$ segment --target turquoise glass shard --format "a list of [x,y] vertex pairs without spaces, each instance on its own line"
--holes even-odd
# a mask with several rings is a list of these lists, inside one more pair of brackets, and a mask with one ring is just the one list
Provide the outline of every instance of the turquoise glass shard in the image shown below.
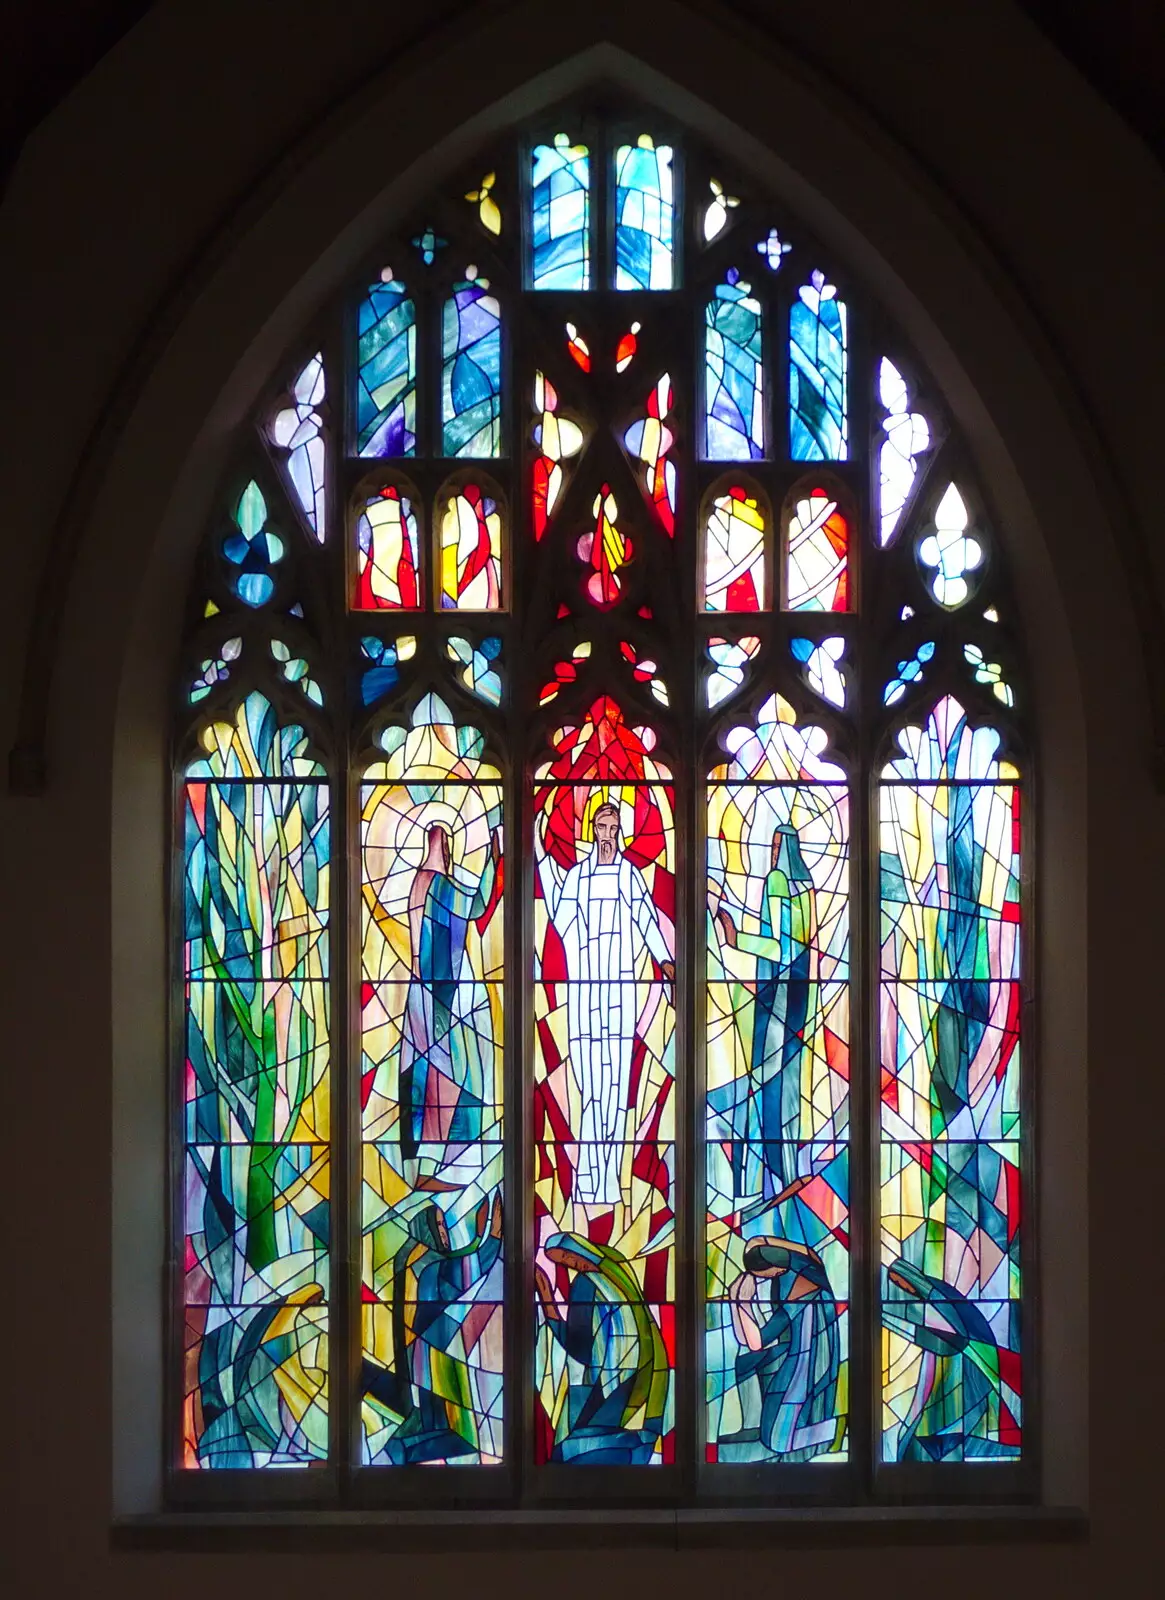
[[1005,706],[1012,707],[1015,703],[1014,692],[1004,677],[1001,663],[987,661],[981,647],[967,643],[964,647],[964,658],[973,670],[976,682],[991,687],[993,693]]
[[452,295],[444,303],[442,327],[442,453],[448,457],[494,457],[500,455],[501,373],[501,315],[498,300],[490,293],[488,280],[476,276],[475,268],[468,268],[465,280],[456,284]]
[[845,460],[848,456],[847,371],[847,308],[820,271],[813,271],[810,283],[801,287],[790,311],[790,449],[793,460]]
[[252,479],[243,491],[234,513],[238,532],[223,540],[223,553],[229,567],[236,569],[231,579],[231,585],[238,597],[251,608],[262,607],[272,596],[276,585],[271,570],[283,558],[284,550],[283,540],[266,528],[267,510],[265,499],[256,482]]
[[762,458],[764,451],[763,350],[761,306],[733,268],[705,309],[705,458],[713,460],[745,460]]
[[305,696],[317,706],[323,706],[323,694],[319,685],[310,675],[310,665],[306,658],[294,656],[288,646],[281,640],[275,639],[270,642],[271,654],[278,665],[286,681],[298,684]]
[[674,279],[673,237],[674,209],[672,147],[665,145],[656,146],[650,135],[642,134],[635,145],[621,145],[616,152],[615,288],[619,290],[670,290]]
[[790,650],[795,660],[802,665],[806,680],[814,691],[831,704],[844,708],[846,696],[845,679],[839,665],[845,650],[845,638],[833,635],[818,642],[806,637],[795,637],[790,640]]
[[884,704],[889,705],[895,704],[906,692],[908,688],[921,682],[926,664],[933,658],[936,646],[934,641],[924,641],[910,658],[898,661],[896,665],[895,676],[886,684],[883,694]]
[[585,290],[590,287],[589,238],[589,150],[584,144],[572,145],[566,133],[558,133],[551,144],[535,145],[531,157],[532,251],[532,285],[533,289]]
[[402,283],[393,281],[387,268],[387,277],[369,288],[358,311],[357,385],[356,402],[357,453],[364,457],[413,456],[416,452],[417,357],[415,304]]
[[242,649],[242,637],[235,637],[226,640],[220,647],[219,654],[201,661],[196,675],[189,690],[189,699],[192,704],[197,704],[208,696],[214,687],[230,678],[231,664],[238,659]]
[[502,643],[500,637],[490,636],[475,644],[462,636],[450,636],[446,644],[448,656],[464,668],[459,675],[464,686],[487,703],[495,707],[500,705],[503,686],[499,666]]
[[411,240],[412,245],[417,249],[425,265],[430,266],[435,258],[438,251],[446,247],[447,240],[437,235],[432,227],[428,226],[418,235]]
[[360,641],[361,657],[368,664],[361,673],[361,698],[365,705],[371,704],[390,691],[400,679],[400,664],[414,657],[416,646],[416,636],[400,636],[389,642],[375,636],[365,636]]

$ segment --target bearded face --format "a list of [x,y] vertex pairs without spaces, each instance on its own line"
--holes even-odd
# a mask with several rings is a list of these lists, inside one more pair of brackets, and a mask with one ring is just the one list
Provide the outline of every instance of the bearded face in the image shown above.
[[598,860],[600,864],[611,864],[616,858],[618,842],[618,815],[612,807],[601,807],[593,819],[593,829],[598,851]]

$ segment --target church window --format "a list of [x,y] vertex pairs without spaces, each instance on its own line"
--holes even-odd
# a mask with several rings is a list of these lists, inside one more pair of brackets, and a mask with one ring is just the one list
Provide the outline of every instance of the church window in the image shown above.
[[1032,1341],[1023,1199],[1031,1180],[1025,1021],[1029,987],[1026,706],[1016,611],[988,498],[936,392],[882,310],[777,199],[674,124],[625,106],[610,118],[571,109],[479,152],[376,248],[269,382],[217,494],[190,596],[175,740],[173,1248],[168,1456],[174,1499],[300,1496],[338,1504],[890,1499],[1024,1493],[1030,1471]]

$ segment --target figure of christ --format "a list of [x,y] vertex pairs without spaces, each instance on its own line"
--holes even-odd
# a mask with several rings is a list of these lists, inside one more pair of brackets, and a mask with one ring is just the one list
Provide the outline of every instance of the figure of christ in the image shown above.
[[583,1204],[615,1205],[623,1198],[620,1183],[621,1148],[626,1138],[631,1062],[638,1018],[639,991],[649,955],[654,958],[665,981],[673,982],[676,970],[643,875],[619,850],[619,814],[615,804],[603,803],[593,815],[594,849],[585,859],[563,872],[548,854],[539,863],[540,883],[552,923],[564,944],[567,978],[567,1032],[569,1059],[581,1100],[578,1162],[573,1197]]
[[807,1047],[806,1026],[816,999],[817,982],[813,974],[813,944],[817,929],[815,886],[801,854],[796,828],[781,823],[773,833],[770,870],[765,881],[757,935],[737,931],[723,891],[713,914],[724,945],[757,956],[749,1071],[746,1081],[710,1096],[712,1109],[730,1121],[737,1199],[757,1199],[764,1190],[763,1167],[768,1166],[779,1189],[796,1181],[802,1100],[802,1065]]
[[492,894],[501,849],[496,831],[491,837],[490,852],[479,882],[473,888],[462,887],[453,878],[449,833],[436,824],[428,829],[426,855],[413,877],[409,894],[410,974],[402,1033],[399,1082],[401,1153],[406,1158],[431,1158],[438,1168],[448,1159],[448,1144],[471,1144],[481,1138],[483,1105],[487,1083],[492,1083],[492,1023],[486,986],[466,966],[466,945],[469,922],[485,912]]

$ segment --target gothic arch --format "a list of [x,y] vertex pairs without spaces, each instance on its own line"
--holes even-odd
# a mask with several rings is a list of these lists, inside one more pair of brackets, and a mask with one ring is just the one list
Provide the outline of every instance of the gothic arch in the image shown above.
[[[111,439],[79,543],[69,616],[96,598],[117,652],[96,705],[95,731],[113,735],[114,1048],[118,1079],[118,1236],[130,1256],[156,1165],[151,1156],[129,1171],[128,1151],[156,1147],[160,1020],[144,993],[152,967],[156,912],[142,886],[158,880],[162,839],[146,817],[164,744],[164,711],[158,670],[226,439],[311,305],[387,221],[421,175],[428,184],[482,130],[599,75],[624,81],[710,132],[742,162],[785,192],[887,300],[932,366],[977,451],[1006,526],[1017,532],[1012,553],[1031,628],[1048,787],[1057,789],[1056,813],[1045,823],[1044,850],[1070,861],[1079,827],[1079,776],[1056,754],[1084,744],[1074,658],[1060,607],[1036,599],[1061,592],[1048,540],[1042,538],[1018,469],[1071,456],[1071,423],[1025,339],[950,225],[948,209],[881,139],[856,126],[834,95],[786,62],[752,60],[745,40],[734,58],[783,108],[705,84],[703,105],[694,99],[692,62],[710,58],[708,25],[678,7],[670,13],[675,35],[637,36],[635,19],[610,19],[606,43],[533,80],[522,7],[480,37],[447,38],[434,55],[465,91],[466,122],[444,138],[437,107],[409,98],[407,67],[332,118],[317,146],[235,227],[183,306]],[[151,1298],[159,1244],[137,1232],[140,1266],[121,1256],[118,1319],[123,1328]],[[1055,897],[1068,914],[1045,958],[1068,997],[1073,973],[1083,978],[1083,949],[1072,931],[1074,887],[1064,880]],[[54,733],[62,778],[75,782],[87,745],[71,741],[77,712],[64,707]],[[397,121],[407,123],[417,154],[387,191],[378,192]],[[149,1404],[121,1362],[126,1438],[149,1435]],[[1048,485],[1038,467],[1040,526],[1068,525],[1069,489]],[[94,644],[79,625],[61,649],[58,682],[70,682]],[[146,1493],[150,1471],[123,1440],[124,1503]],[[1062,1032],[1062,1060],[1072,1060],[1073,1011],[1065,1005],[1045,1032],[1046,1057]],[[1076,505],[1095,507],[1094,527],[1105,523],[1086,469],[1078,468]],[[825,135],[812,146],[803,126],[808,118]],[[980,339],[998,366],[974,357]],[[868,199],[876,194],[885,211],[875,216]],[[765,151],[785,149],[788,166]]]

